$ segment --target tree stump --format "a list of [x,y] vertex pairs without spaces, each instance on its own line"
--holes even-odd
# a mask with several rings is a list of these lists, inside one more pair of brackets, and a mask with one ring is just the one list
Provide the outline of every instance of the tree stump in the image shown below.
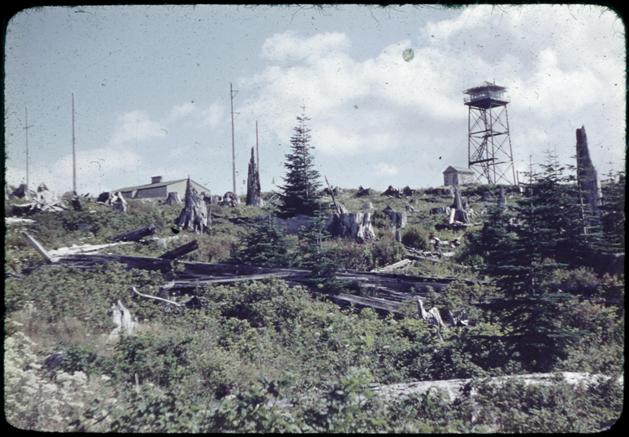
[[192,186],[188,178],[186,189],[185,205],[175,223],[179,229],[183,229],[192,231],[196,233],[201,233],[206,231],[209,227],[210,222],[206,204],[203,199]]
[[359,213],[333,213],[328,218],[326,226],[327,230],[335,237],[348,238],[353,238],[360,242],[375,240],[375,233],[371,223],[371,213],[357,212]]
[[371,192],[370,188],[364,188],[361,186],[359,186],[355,196],[358,197],[368,196],[372,193]]
[[240,203],[240,201],[238,197],[235,193],[229,191],[224,194],[224,195],[221,202],[221,206],[225,206],[234,207],[238,206]]
[[167,197],[165,201],[165,204],[170,205],[180,204],[182,203],[177,192],[168,192]]

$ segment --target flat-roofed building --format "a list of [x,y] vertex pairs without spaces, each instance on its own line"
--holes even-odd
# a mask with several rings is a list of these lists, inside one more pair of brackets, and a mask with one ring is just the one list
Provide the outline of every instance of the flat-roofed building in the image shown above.
[[[119,191],[126,199],[151,199],[164,200],[168,197],[168,193],[174,192],[178,194],[179,199],[183,200],[185,197],[187,178],[169,181],[162,181],[162,176],[153,176],[150,184],[120,188],[112,191]],[[209,196],[211,194],[209,189],[190,179],[192,186],[199,194],[204,193]]]
[[453,166],[449,166],[443,171],[444,179],[444,185],[447,186],[464,185],[469,184],[474,182],[474,171],[467,168],[457,167]]

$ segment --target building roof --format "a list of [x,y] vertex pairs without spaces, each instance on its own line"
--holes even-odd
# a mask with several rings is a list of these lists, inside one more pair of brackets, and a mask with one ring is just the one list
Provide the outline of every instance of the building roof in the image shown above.
[[475,173],[471,169],[462,167],[453,166],[449,166],[442,172],[445,173],[451,172],[464,173],[471,174]]
[[464,91],[465,94],[470,94],[470,95],[483,93],[488,92],[501,92],[506,90],[508,88],[486,81],[484,85],[471,88]]
[[[188,179],[187,178],[181,179],[156,183],[120,188],[111,191],[117,191],[124,192],[140,190],[160,187],[174,184],[186,181]],[[197,182],[191,179],[191,181],[200,186],[208,192],[206,193],[210,193],[210,190],[205,187]]]

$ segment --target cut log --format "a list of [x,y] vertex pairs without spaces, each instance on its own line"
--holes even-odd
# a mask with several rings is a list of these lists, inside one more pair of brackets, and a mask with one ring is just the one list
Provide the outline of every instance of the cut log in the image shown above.
[[190,242],[178,247],[159,256],[159,258],[164,259],[172,260],[178,258],[187,254],[197,249],[198,249],[198,243],[196,239]]
[[114,242],[125,241],[138,241],[143,238],[152,235],[156,233],[156,227],[154,224],[150,224],[150,225],[139,228],[132,231],[117,235],[110,238],[110,241]]

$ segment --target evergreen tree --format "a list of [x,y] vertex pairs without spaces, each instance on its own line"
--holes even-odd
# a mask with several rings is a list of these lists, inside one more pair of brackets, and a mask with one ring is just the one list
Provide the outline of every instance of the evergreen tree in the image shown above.
[[496,313],[510,336],[512,348],[527,369],[534,371],[549,371],[558,360],[566,356],[567,347],[577,336],[576,332],[565,329],[561,322],[561,303],[572,298],[569,294],[557,292],[544,286],[544,279],[555,269],[577,264],[584,248],[580,236],[582,225],[579,205],[576,199],[577,192],[569,178],[564,177],[562,168],[550,155],[540,174],[529,174],[530,181],[523,196],[514,207],[516,215],[516,225],[511,233],[504,219],[504,213],[493,212],[496,222],[490,223],[485,231],[486,242],[494,245],[485,254],[485,273],[492,275],[503,296],[494,300],[490,306]]
[[626,182],[625,173],[622,171],[614,175],[610,173],[607,179],[603,183],[601,188],[602,194],[601,219],[605,244],[610,251],[621,252],[625,250],[625,188]]
[[290,245],[288,239],[275,223],[272,217],[269,217],[260,223],[253,225],[250,231],[244,236],[240,250],[234,255],[233,261],[244,264],[275,267],[291,267],[293,258],[290,254]]
[[314,161],[311,152],[313,148],[310,144],[310,130],[307,126],[308,117],[303,114],[297,117],[298,122],[291,139],[291,153],[287,154],[285,165],[288,173],[284,179],[285,184],[281,187],[279,216],[286,218],[301,214],[313,216],[319,208],[320,196],[320,188],[319,173],[314,167]]

